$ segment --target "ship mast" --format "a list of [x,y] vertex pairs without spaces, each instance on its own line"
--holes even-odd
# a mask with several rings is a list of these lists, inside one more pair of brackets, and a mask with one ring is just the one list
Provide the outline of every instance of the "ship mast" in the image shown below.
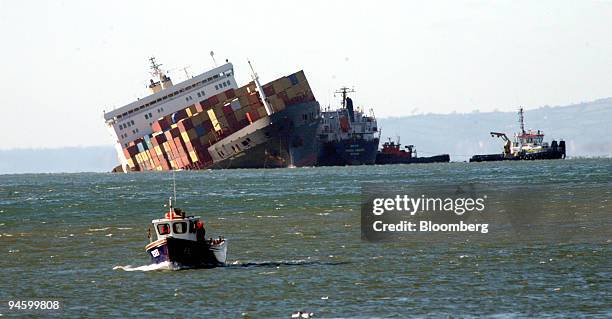
[[521,106],[518,113],[519,115],[519,120],[521,132],[521,134],[525,134],[524,123],[524,114],[523,109]]
[[342,108],[346,108],[346,98],[348,94],[349,93],[353,93],[355,92],[354,89],[350,89],[346,87],[343,87],[333,93],[342,94]]
[[156,76],[161,79],[163,73],[161,69],[159,68],[163,65],[162,64],[158,64],[155,59],[155,57],[150,57],[149,60],[151,62],[151,66],[150,67],[153,71],[151,74],[154,76]]
[[263,89],[259,81],[259,79],[257,74],[255,71],[249,59],[248,62],[252,72],[252,77],[261,96],[267,115],[270,116],[273,112],[273,110],[269,104],[267,98]]

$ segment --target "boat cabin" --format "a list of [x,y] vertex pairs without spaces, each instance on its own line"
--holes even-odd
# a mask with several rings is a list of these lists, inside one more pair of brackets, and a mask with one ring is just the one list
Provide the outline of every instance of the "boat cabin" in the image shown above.
[[200,220],[200,216],[191,216],[183,217],[174,215],[177,217],[152,220],[153,227],[158,240],[169,237],[195,241],[197,240],[196,234]]
[[544,137],[544,132],[537,130],[530,130],[525,132],[521,133],[515,135],[515,139],[513,145],[513,153],[517,153],[521,151],[533,151],[548,147],[548,143],[543,141]]

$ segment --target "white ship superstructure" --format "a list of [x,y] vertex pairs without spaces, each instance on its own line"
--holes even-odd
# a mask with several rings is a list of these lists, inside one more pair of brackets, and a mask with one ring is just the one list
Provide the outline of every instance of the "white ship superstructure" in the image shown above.
[[366,115],[362,109],[354,108],[352,100],[346,95],[354,91],[344,87],[335,93],[342,94],[342,107],[338,109],[333,109],[328,108],[322,112],[322,122],[320,127],[319,138],[323,141],[340,141],[349,139],[357,136],[367,141],[370,141],[379,138],[379,133],[377,127],[377,122],[372,109],[370,109],[370,114]]
[[338,109],[334,110],[326,110],[321,113],[322,120],[319,134],[319,138],[323,141],[340,141],[349,139],[358,136],[366,141],[370,141],[379,138],[379,134],[377,128],[377,123],[373,114],[367,115],[358,109],[354,110],[354,117],[352,121],[348,120],[350,119],[349,113],[343,109]]
[[152,133],[152,125],[155,120],[178,111],[225,90],[238,88],[234,75],[232,63],[227,63],[177,84],[173,84],[171,79],[160,69],[161,65],[156,63],[154,58],[150,58],[152,73],[157,81],[151,79],[148,87],[152,94],[109,112],[104,113],[104,119],[108,129],[115,143],[115,146],[120,163],[125,169],[127,162],[123,150],[132,141]]
[[524,112],[522,106],[519,110],[519,115],[520,133],[516,133],[514,142],[512,144],[512,155],[517,156],[521,151],[532,152],[537,152],[549,147],[548,143],[543,141],[544,137],[544,132],[540,130],[525,130],[524,121]]

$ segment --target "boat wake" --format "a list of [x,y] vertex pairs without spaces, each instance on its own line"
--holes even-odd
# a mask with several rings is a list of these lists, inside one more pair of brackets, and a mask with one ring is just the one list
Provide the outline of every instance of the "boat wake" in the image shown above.
[[315,261],[302,259],[300,260],[278,261],[249,262],[243,263],[239,261],[234,261],[233,263],[229,263],[224,266],[227,268],[235,268],[258,267],[269,267],[292,266],[328,266],[348,264],[350,263],[345,261],[334,262],[330,261]]
[[122,266],[117,266],[113,267],[113,270],[121,270],[130,272],[133,271],[140,271],[145,272],[149,271],[170,270],[177,270],[182,269],[185,267],[167,261],[160,263],[152,264],[135,267],[130,265]]
[[[238,269],[238,268],[261,267],[267,267],[274,268],[282,266],[317,266],[315,265],[324,266],[348,264],[350,262],[336,262],[322,261],[300,260],[291,260],[287,261],[274,261],[252,262],[244,262],[236,261],[226,264],[221,268],[233,268]],[[178,270],[190,269],[192,268],[178,264],[165,261],[161,263],[145,265],[134,267],[130,265],[113,267],[113,270],[121,270],[129,272],[136,271],[140,271],[144,272],[153,271]],[[210,267],[202,267],[206,269]]]

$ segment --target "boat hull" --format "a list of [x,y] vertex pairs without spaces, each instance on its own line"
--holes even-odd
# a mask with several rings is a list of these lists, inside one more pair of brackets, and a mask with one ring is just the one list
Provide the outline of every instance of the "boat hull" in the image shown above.
[[496,161],[519,160],[546,160],[561,159],[565,158],[565,154],[564,149],[548,149],[543,151],[537,152],[522,152],[517,155],[519,156],[506,156],[503,154],[495,154],[475,155],[470,158],[469,162],[481,162]]
[[393,164],[402,164],[425,163],[446,163],[450,162],[450,156],[447,154],[438,155],[429,157],[404,157],[391,154],[386,154],[379,152],[376,158],[376,164],[380,165]]
[[375,164],[379,142],[379,138],[375,138],[370,140],[366,140],[358,138],[354,138],[345,140],[321,142],[320,147],[317,166],[335,166],[358,165],[368,165]]
[[194,241],[169,237],[158,240],[146,246],[146,250],[151,258],[152,263],[157,264],[167,262],[177,264],[182,267],[216,267],[225,265],[227,250],[227,242],[223,240],[217,244],[213,244],[209,241]]

